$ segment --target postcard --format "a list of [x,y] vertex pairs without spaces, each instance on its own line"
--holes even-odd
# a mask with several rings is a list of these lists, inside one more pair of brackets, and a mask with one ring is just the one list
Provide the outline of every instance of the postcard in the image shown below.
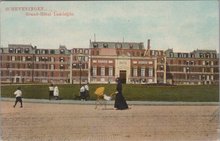
[[165,140],[170,141],[219,140],[219,126],[219,14],[219,1],[18,1],[1,1],[1,45],[0,49],[1,71],[1,140],[32,141],[86,141],[90,140],[99,141],[147,141]]

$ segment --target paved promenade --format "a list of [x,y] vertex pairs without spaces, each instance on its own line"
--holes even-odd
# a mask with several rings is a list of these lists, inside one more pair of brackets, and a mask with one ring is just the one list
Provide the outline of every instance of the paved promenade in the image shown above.
[[[128,101],[126,102],[130,105],[161,105],[159,106],[168,105],[188,105],[186,106],[194,105],[198,105],[196,106],[203,105],[216,105],[216,106],[220,104],[219,102],[169,102],[147,101]],[[86,101],[74,100],[56,100],[40,99],[24,99],[23,97],[23,101],[25,102],[32,103],[43,103],[60,104],[72,104],[89,105],[94,105],[95,103],[95,101],[89,101],[91,100]],[[15,101],[15,98],[1,98],[1,101]],[[108,105],[112,105],[114,104],[114,100],[113,100],[105,102]]]
[[3,141],[217,141],[219,138],[219,108],[218,103],[205,103],[163,102],[150,102],[128,101],[130,109],[126,110],[113,110],[113,101],[108,102],[107,108],[103,110],[104,106],[100,106],[95,110],[95,101],[56,100],[46,100],[24,99],[24,107],[20,108],[18,103],[17,107],[13,108],[15,98],[2,98],[1,101],[1,136]]

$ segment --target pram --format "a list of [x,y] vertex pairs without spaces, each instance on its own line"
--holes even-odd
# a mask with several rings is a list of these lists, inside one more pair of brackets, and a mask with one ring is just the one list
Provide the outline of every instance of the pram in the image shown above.
[[97,97],[96,100],[95,105],[95,109],[97,109],[98,104],[103,105],[105,105],[105,110],[107,105],[107,101],[113,100],[112,99],[112,97],[115,93],[110,94],[109,96],[105,94],[104,93],[105,88],[103,87],[98,87],[95,92],[94,92]]

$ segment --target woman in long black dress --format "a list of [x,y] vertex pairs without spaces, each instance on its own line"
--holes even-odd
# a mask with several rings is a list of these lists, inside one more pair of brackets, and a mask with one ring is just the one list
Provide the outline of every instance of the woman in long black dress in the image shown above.
[[120,79],[118,77],[116,80],[117,84],[116,91],[117,89],[116,95],[114,107],[117,109],[121,110],[126,109],[128,109],[128,106],[125,99],[122,94],[122,84]]

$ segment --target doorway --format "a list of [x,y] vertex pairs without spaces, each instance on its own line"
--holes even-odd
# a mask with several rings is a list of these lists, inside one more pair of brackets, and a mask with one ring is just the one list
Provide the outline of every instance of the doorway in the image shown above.
[[120,70],[120,78],[122,83],[126,83],[126,70]]

